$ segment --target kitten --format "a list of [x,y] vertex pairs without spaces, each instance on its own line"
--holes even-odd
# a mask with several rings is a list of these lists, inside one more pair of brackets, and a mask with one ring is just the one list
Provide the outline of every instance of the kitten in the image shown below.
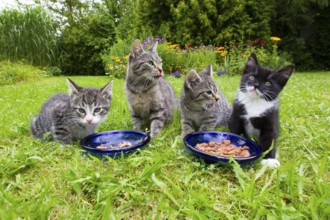
[[131,48],[126,75],[125,86],[125,92],[128,103],[134,129],[141,130],[143,125],[150,126],[150,134],[152,138],[161,131],[166,123],[168,123],[172,120],[175,106],[176,106],[177,102],[176,96],[174,91],[170,84],[161,77],[163,76],[162,61],[156,51],[158,43],[156,42],[146,51],[143,50],[140,40],[136,40],[132,43]]
[[212,66],[208,65],[198,74],[195,70],[191,70],[186,76],[181,94],[180,101],[182,131],[181,136],[183,138],[188,134],[195,131],[195,129],[202,131],[203,130],[214,130],[214,128],[221,125],[228,126],[228,122],[231,112],[231,108],[225,96],[221,92],[213,79]]
[[279,112],[279,95],[284,86],[285,86],[293,71],[295,65],[289,65],[275,71],[265,67],[259,66],[256,55],[252,53],[249,58],[243,73],[238,93],[235,100],[232,114],[230,118],[229,125],[230,131],[237,134],[243,134],[250,139],[255,138],[261,146],[263,152],[269,150],[273,141],[274,143],[273,149],[264,157],[261,163],[270,167],[275,167],[280,166],[280,162],[276,158],[276,141],[278,137],[279,129],[279,120],[278,116]]
[[43,106],[39,115],[34,117],[31,123],[31,129],[33,137],[39,139],[43,138],[44,134],[49,133],[53,139],[63,144],[71,144],[75,140],[79,140],[90,134],[94,133],[96,128],[108,113],[112,99],[112,81],[102,88],[101,89],[91,88],[82,88],[69,79],[68,78],[69,95],[62,93],[57,94],[51,97]]

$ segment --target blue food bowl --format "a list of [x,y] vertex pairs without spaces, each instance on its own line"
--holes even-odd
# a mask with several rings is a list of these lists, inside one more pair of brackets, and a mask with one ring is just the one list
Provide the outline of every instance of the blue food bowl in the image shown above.
[[204,159],[210,162],[216,162],[229,163],[230,157],[221,156],[217,155],[210,154],[195,148],[196,145],[202,143],[208,143],[212,141],[217,142],[222,142],[229,139],[233,145],[242,146],[246,145],[249,149],[250,157],[234,157],[233,159],[242,165],[245,164],[249,164],[254,161],[260,157],[262,153],[261,148],[257,143],[242,137],[238,135],[226,132],[208,131],[203,131],[199,132],[194,132],[187,135],[184,139],[184,143],[189,151],[196,156]]
[[[86,151],[88,153],[99,156],[107,156],[114,157],[128,154],[133,152],[147,145],[150,140],[150,135],[143,132],[138,131],[124,130],[119,130],[115,131],[110,131],[99,133],[92,134],[88,136],[81,140],[80,144]],[[119,148],[114,148],[112,149],[107,147],[105,148],[96,148],[101,145],[108,146],[117,146],[124,142],[129,142],[131,146]]]

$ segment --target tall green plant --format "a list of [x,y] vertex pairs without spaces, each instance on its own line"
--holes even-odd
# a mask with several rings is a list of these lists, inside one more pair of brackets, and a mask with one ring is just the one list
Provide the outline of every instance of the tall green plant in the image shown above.
[[15,61],[20,60],[25,60],[30,64],[42,66],[53,65],[56,63],[57,49],[56,24],[42,7],[36,7],[26,6],[23,10],[11,9],[6,9],[0,12],[0,60],[7,60]]

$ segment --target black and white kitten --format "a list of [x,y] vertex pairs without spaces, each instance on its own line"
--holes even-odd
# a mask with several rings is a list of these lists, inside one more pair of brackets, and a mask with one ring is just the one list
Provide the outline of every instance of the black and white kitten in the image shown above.
[[279,94],[286,84],[292,73],[295,65],[289,65],[275,71],[265,67],[259,66],[256,55],[252,53],[249,58],[243,73],[238,93],[234,102],[233,110],[229,122],[229,128],[232,133],[238,134],[242,134],[251,139],[255,139],[260,145],[263,152],[268,151],[274,141],[274,146],[272,150],[267,153],[261,164],[272,168],[280,166],[280,162],[276,158],[276,143],[279,133]]

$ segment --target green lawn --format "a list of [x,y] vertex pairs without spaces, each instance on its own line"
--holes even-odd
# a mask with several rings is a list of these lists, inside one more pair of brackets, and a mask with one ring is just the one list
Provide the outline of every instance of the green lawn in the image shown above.
[[[55,142],[43,143],[32,138],[29,133],[29,124],[33,115],[38,113],[44,101],[53,94],[67,91],[66,77],[46,78],[14,85],[0,87],[0,119],[1,123],[0,140],[0,219],[228,219],[327,219],[330,215],[329,152],[330,144],[330,72],[318,72],[316,73],[294,73],[281,95],[280,115],[281,129],[278,143],[280,159],[282,166],[276,170],[265,169],[258,164],[245,167],[208,164],[187,153],[180,137],[180,117],[177,111],[173,123],[167,127],[142,150],[126,158],[102,160],[86,155],[78,144],[71,146],[63,146]],[[133,128],[123,90],[124,81],[115,79],[113,90],[114,95],[110,113],[97,130],[101,131]],[[215,77],[218,85],[232,103],[239,84],[239,77]],[[72,77],[79,85],[97,87],[105,85],[110,78],[104,77]],[[183,79],[167,77],[179,96]]]

